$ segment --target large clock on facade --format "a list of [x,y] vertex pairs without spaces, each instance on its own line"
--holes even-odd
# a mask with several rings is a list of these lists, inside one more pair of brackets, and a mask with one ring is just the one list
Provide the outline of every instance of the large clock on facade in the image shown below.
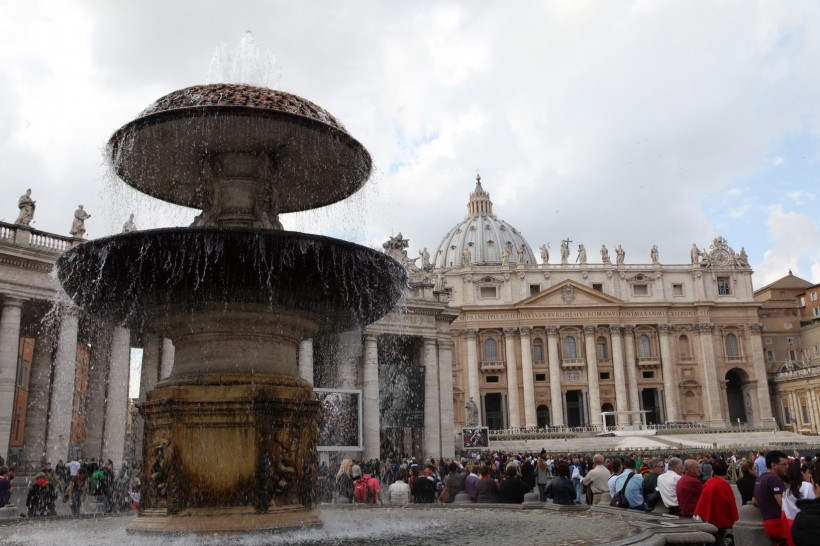
[[725,266],[729,264],[730,260],[730,255],[725,249],[719,249],[714,251],[712,256],[712,260],[715,265],[721,266]]

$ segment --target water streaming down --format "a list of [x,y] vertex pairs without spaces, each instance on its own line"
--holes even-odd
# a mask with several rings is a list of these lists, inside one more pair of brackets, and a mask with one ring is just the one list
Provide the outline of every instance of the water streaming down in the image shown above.
[[202,210],[190,227],[137,231],[90,241],[67,252],[57,262],[60,282],[73,300],[88,312],[139,330],[149,330],[172,340],[176,349],[172,373],[149,392],[140,410],[145,422],[140,513],[128,529],[148,533],[234,533],[316,525],[320,522],[314,510],[319,406],[310,384],[297,377],[297,344],[324,331],[340,331],[377,320],[393,307],[407,283],[403,266],[383,253],[344,241],[282,230],[278,214],[332,204],[358,191],[372,170],[370,156],[333,116],[318,106],[295,95],[249,85],[215,84],[185,88],[162,97],[112,136],[108,148],[116,174],[135,189],[163,200]]

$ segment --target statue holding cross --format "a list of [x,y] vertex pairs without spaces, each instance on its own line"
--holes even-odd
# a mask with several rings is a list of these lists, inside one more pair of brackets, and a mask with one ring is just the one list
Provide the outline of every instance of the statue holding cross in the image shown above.
[[570,252],[569,245],[572,241],[568,238],[561,241],[560,256],[561,254],[561,264],[564,265],[568,264],[568,260]]

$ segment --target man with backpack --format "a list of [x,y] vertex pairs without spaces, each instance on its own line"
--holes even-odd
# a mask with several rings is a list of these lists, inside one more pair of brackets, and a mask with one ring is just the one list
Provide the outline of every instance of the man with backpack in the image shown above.
[[373,468],[369,463],[364,466],[363,471],[364,475],[354,483],[354,498],[356,503],[375,504],[382,504],[380,481],[372,476]]

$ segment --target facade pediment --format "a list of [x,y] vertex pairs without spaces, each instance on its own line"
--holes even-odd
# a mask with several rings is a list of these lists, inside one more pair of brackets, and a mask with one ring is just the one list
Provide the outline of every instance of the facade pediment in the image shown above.
[[523,300],[515,306],[519,308],[529,308],[551,306],[559,306],[563,307],[577,305],[582,306],[615,305],[620,306],[624,304],[623,300],[570,280],[568,280]]

